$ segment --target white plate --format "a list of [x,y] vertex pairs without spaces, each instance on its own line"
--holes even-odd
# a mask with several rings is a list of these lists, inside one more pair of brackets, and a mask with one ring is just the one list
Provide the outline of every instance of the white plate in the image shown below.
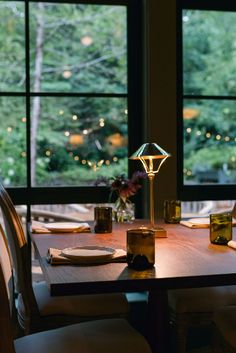
[[67,248],[62,250],[61,254],[66,257],[77,261],[81,263],[95,263],[102,262],[111,258],[112,258],[115,253],[115,250],[111,248],[107,247],[95,246],[82,246],[84,247],[79,247]]
[[51,231],[58,232],[72,232],[78,230],[83,230],[88,229],[84,224],[71,222],[56,222],[54,223],[50,223],[44,224],[44,227],[49,230]]

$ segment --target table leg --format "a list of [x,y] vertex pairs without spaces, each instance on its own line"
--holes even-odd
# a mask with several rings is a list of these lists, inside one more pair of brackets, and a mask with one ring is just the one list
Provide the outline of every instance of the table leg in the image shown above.
[[153,290],[149,292],[148,305],[148,339],[150,343],[153,353],[170,353],[170,341],[168,305],[168,299],[167,290],[160,289],[158,290]]

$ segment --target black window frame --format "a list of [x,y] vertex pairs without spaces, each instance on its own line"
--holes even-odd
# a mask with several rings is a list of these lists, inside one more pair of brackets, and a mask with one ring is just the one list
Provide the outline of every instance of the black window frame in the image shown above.
[[183,127],[183,102],[185,98],[198,99],[236,100],[236,96],[223,96],[221,95],[217,96],[185,95],[183,92],[183,61],[182,12],[184,9],[205,10],[236,12],[236,3],[229,0],[217,0],[213,1],[209,0],[177,0],[176,19],[176,42],[177,64],[177,79],[176,83],[177,113],[177,194],[179,199],[186,201],[197,200],[195,201],[206,200],[236,200],[236,184],[210,184],[188,185],[184,185],[183,170],[183,163],[184,155],[183,148],[184,144]]
[[[143,40],[143,22],[144,6],[143,1],[115,0],[97,0],[91,1],[85,0],[81,1],[77,0],[50,0],[46,1],[30,0],[18,0],[18,2],[23,2],[25,6],[25,54],[26,60],[25,64],[27,80],[25,93],[4,92],[0,92],[1,96],[18,96],[26,98],[26,116],[28,117],[26,126],[27,154],[27,183],[26,187],[8,187],[7,189],[15,205],[24,204],[28,206],[36,204],[55,204],[78,203],[99,203],[108,201],[109,190],[105,187],[99,186],[80,187],[75,186],[49,187],[31,187],[30,154],[30,100],[32,96],[49,97],[74,97],[72,96],[81,97],[127,97],[128,105],[128,129],[129,133],[128,152],[128,156],[132,154],[141,144],[143,139],[143,113],[144,109],[143,98]],[[128,75],[128,85],[127,94],[111,94],[59,93],[34,93],[30,92],[29,71],[29,4],[35,2],[76,4],[117,5],[126,6],[127,10],[127,41],[128,61],[127,65]],[[134,170],[134,166],[129,162],[129,176]],[[139,202],[137,213],[142,212],[142,202]],[[138,197],[141,201],[142,193]]]

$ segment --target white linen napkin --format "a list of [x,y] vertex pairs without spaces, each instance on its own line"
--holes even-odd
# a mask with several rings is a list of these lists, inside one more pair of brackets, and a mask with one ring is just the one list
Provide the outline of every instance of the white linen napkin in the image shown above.
[[[75,259],[68,258],[62,255],[62,250],[57,249],[53,248],[49,248],[48,250],[47,257],[47,262],[48,262],[52,265],[90,265],[89,261],[85,264],[86,263],[81,264]],[[115,251],[114,255],[110,258],[106,260],[104,260],[100,263],[95,263],[97,264],[115,262],[126,262],[126,251],[122,249],[115,249]]]
[[235,249],[236,251],[236,241],[231,240],[226,244],[229,246]]
[[193,219],[185,220],[181,220],[180,223],[181,224],[190,228],[208,228],[210,223],[209,218],[191,218]]
[[[196,229],[201,228],[209,228],[210,224],[210,219],[209,217],[205,218],[206,217],[202,218],[194,218],[186,220],[182,220],[181,219],[180,224],[190,228]],[[235,226],[236,226],[236,220],[234,217],[232,220],[232,225]]]
[[[57,230],[50,229],[50,230],[46,228],[46,225],[50,223],[45,223],[33,220],[31,225],[31,229],[32,233],[48,234],[53,233],[60,233],[60,225]],[[79,233],[80,232],[90,232],[91,229],[90,228],[89,224],[85,222],[81,223],[79,222],[75,224],[79,225],[77,226],[79,227],[72,231],[73,232]],[[64,224],[68,222],[62,222],[60,223],[64,226],[61,229],[62,232],[66,231],[65,230]],[[57,222],[58,224],[61,222]],[[74,224],[76,223],[74,222],[73,222]]]

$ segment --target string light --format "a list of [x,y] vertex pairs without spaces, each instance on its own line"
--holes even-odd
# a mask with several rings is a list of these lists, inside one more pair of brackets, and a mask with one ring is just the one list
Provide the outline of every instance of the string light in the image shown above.
[[63,77],[67,79],[71,77],[72,76],[72,72],[69,70],[65,70],[62,74]]
[[14,130],[13,129],[10,125],[8,128],[7,126],[7,132],[10,133]]
[[90,46],[93,42],[93,41],[92,37],[87,35],[88,36],[85,36],[81,38],[81,44],[85,46]]
[[[120,160],[117,156],[113,156],[111,160],[99,160],[98,162],[94,161],[90,161],[82,158],[82,156],[77,155],[71,150],[69,146],[72,145],[79,145],[83,143],[83,136],[91,133],[94,129],[92,128],[85,128],[79,133],[81,134],[71,132],[67,130],[63,132],[63,136],[70,137],[68,141],[70,145],[64,146],[67,151],[68,155],[72,158],[74,162],[80,162],[81,165],[89,167],[95,172],[104,165],[105,166],[110,166],[111,162],[116,163]],[[45,156],[44,158],[49,162],[52,156],[53,152],[49,149],[44,152]],[[103,128],[105,125],[105,118],[98,118],[99,127]],[[99,151],[103,149],[103,147],[99,141],[95,140],[94,142]],[[80,117],[76,114],[72,114],[70,119],[73,121],[77,121]],[[87,123],[95,123],[95,118],[88,117],[86,120]],[[64,109],[59,109],[57,114],[61,116],[65,114]],[[21,154],[22,157],[26,157],[26,152],[22,151]],[[21,118],[22,122],[26,122],[26,117]],[[8,132],[12,131],[12,127],[8,127]],[[125,114],[128,114],[128,110],[125,108]],[[121,139],[121,135],[119,135],[119,139]],[[105,139],[105,143],[107,143],[107,139]],[[113,133],[112,137],[116,136]]]
[[[231,137],[227,135],[224,137],[219,133],[218,133],[214,135],[212,133],[208,132],[206,132],[205,135],[206,138],[208,139],[212,138],[218,141],[224,140],[225,142],[236,141],[236,137]],[[199,130],[195,132],[195,136],[200,136],[204,133],[203,132]],[[190,128],[186,128],[186,132],[189,134],[193,132],[193,130],[189,127]]]
[[24,123],[26,123],[27,120],[26,117],[24,117],[20,120]]
[[101,118],[100,120],[99,118],[99,123],[100,127],[104,127],[105,126],[105,122],[103,118]]
[[87,161],[87,163],[91,168],[92,170],[96,172],[103,164],[104,162],[104,160],[100,160],[99,162]]

